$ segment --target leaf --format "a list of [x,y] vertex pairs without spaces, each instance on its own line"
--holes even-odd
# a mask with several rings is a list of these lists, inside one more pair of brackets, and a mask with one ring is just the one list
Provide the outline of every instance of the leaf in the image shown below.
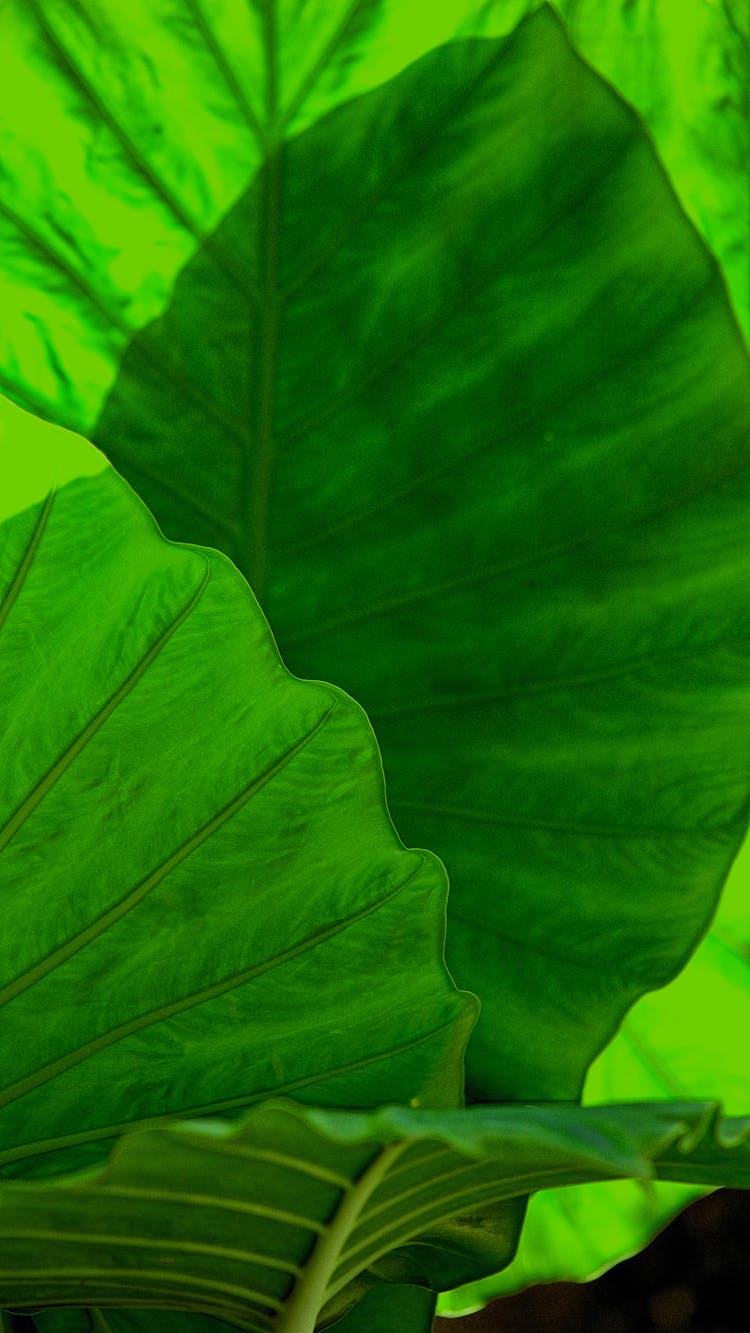
[[[619,1031],[588,1070],[583,1096],[584,1104],[599,1105],[620,1100],[674,1099],[680,1101],[720,1085],[725,1096],[724,1110],[739,1115],[748,1105],[747,1069],[738,1035],[750,1030],[750,846],[747,838],[730,874],[712,927],[680,975],[665,988],[642,997],[627,1015]],[[648,1243],[675,1215],[707,1190],[683,1184],[621,1181],[611,1184],[573,1186],[563,1192],[541,1190],[531,1197],[517,1251],[511,1264],[501,1272],[440,1296],[439,1312],[466,1313],[495,1298],[541,1282],[591,1279]]]
[[[422,54],[463,33],[497,35],[514,27],[528,0],[507,0],[489,14],[483,0],[457,0],[425,10],[421,0],[404,0],[397,6],[341,0],[294,9],[285,24],[276,0],[258,7],[231,0],[219,7],[202,0],[113,0],[104,8],[93,0],[4,0],[0,13],[3,78],[0,93],[0,259],[4,285],[0,385],[13,399],[88,435],[131,337],[166,307],[175,278],[201,246],[210,254],[236,306],[259,298],[246,253],[229,252],[212,233],[265,160],[267,101],[273,94],[286,133],[295,134],[336,107],[389,80]],[[146,351],[142,370],[169,379],[173,374],[188,400],[213,406],[173,362],[151,361]]]
[[[633,103],[646,120],[681,203],[706,238],[719,261],[746,337],[750,315],[750,216],[747,199],[748,116],[748,10],[733,0],[706,5],[700,0],[658,0],[648,7],[602,4],[595,0],[555,0],[577,49]],[[746,865],[750,864],[750,842],[746,839],[722,896],[717,921],[684,972],[664,990],[644,997],[627,1016],[623,1026],[589,1071],[583,1100],[602,1101],[626,1096],[689,1096],[719,1089],[728,1110],[747,1106],[747,1073],[738,1056],[736,1034],[744,1028],[750,990],[750,921],[738,929],[738,907],[748,902]],[[582,1188],[566,1192],[564,1216],[557,1195],[538,1194],[530,1206],[517,1259],[496,1281],[485,1284],[484,1299],[539,1281],[589,1277],[623,1256],[637,1232],[649,1239],[699,1192],[687,1188],[659,1185],[645,1197],[638,1186],[620,1184],[612,1187]],[[626,1217],[634,1230],[623,1240]],[[456,1309],[467,1296],[456,1293]],[[731,926],[727,904],[734,903]]]
[[79,1308],[70,1309],[62,1308],[44,1310],[35,1313],[30,1323],[18,1328],[17,1333],[234,1333],[236,1325],[194,1312],[187,1313],[182,1311],[103,1308]]
[[[671,979],[704,933],[747,820],[747,605],[745,564],[750,406],[748,367],[713,264],[680,213],[636,118],[570,51],[558,21],[545,9],[506,40],[453,41],[286,141],[254,183],[213,235],[215,245],[252,263],[263,292],[249,316],[206,252],[180,274],[169,311],[132,343],[95,431],[97,441],[149,503],[167,534],[222,546],[251,579],[293,670],[343,685],[367,708],[382,745],[392,813],[405,838],[435,847],[452,877],[447,961],[457,979],[480,994],[484,1008],[467,1056],[473,1098],[577,1097],[587,1065],[640,994]],[[180,365],[180,384],[143,372],[145,354]],[[185,378],[212,401],[210,412],[180,387]]]
[[[421,62],[414,6],[370,6],[342,10],[307,9],[308,27],[276,30],[280,94],[304,95],[285,146],[281,246],[283,278],[303,277],[305,260],[323,262],[315,282],[287,294],[297,341],[282,323],[272,424],[303,427],[297,440],[273,437],[286,470],[273,477],[271,519],[303,541],[313,505],[342,514],[349,525],[309,562],[302,551],[277,574],[278,547],[256,550],[267,562],[267,592],[308,607],[311,626],[338,579],[346,614],[369,598],[404,596],[431,572],[421,550],[435,513],[439,562],[480,572],[488,541],[506,558],[514,533],[477,530],[456,504],[479,494],[479,508],[512,514],[520,535],[510,559],[537,558],[567,513],[567,539],[592,538],[544,560],[541,587],[524,587],[521,567],[481,584],[472,603],[478,650],[465,670],[467,638],[448,595],[414,606],[386,605],[369,638],[336,631],[313,652],[344,662],[353,691],[364,669],[370,708],[434,703],[448,678],[447,708],[424,709],[387,737],[386,771],[401,775],[400,828],[424,817],[403,804],[467,786],[471,809],[519,823],[453,826],[455,901],[481,884],[482,924],[452,921],[474,943],[455,957],[492,987],[504,968],[496,1020],[486,1010],[484,1054],[473,1042],[473,1089],[481,1094],[503,1068],[496,1095],[560,1094],[579,1085],[586,1058],[612,1029],[601,988],[635,993],[671,975],[704,926],[737,837],[718,831],[744,791],[740,642],[746,634],[745,592],[738,593],[744,496],[711,486],[746,458],[747,372],[709,269],[625,112],[551,43],[497,48],[496,80],[460,81],[482,43],[457,43]],[[269,170],[242,199],[258,145],[224,84],[227,56],[241,49],[244,87],[259,87],[258,64],[235,23],[251,12],[223,10],[218,42],[204,48],[186,2],[168,32],[156,5],[58,6],[6,2],[12,56],[3,113],[18,170],[5,189],[7,263],[25,275],[4,312],[8,390],[41,410],[89,425],[110,386],[123,344],[140,327],[100,428],[99,443],[138,450],[122,465],[171,531],[242,550],[250,530],[246,510],[232,517],[249,401],[247,358],[257,386],[273,324],[242,317],[260,275],[231,282],[218,261],[252,258]],[[466,299],[439,343],[432,326],[397,375],[402,345],[388,339],[432,295],[437,310],[445,266],[434,237],[461,241],[460,262],[480,279],[489,250],[506,266],[483,304]],[[447,478],[357,529],[359,494],[390,499],[396,481],[434,457],[457,460]],[[347,407],[321,426],[308,411],[344,387],[347,368],[369,366],[379,333],[392,364]],[[102,332],[80,290],[81,277],[128,309],[127,328]],[[461,470],[473,431],[488,436],[494,434],[497,476]],[[603,167],[621,141],[625,155],[585,206],[573,192],[583,166]],[[315,321],[326,303],[331,266],[351,284],[352,303],[330,311],[330,346]],[[44,97],[43,137],[26,159],[29,128],[17,87],[32,77],[31,99]],[[172,195],[204,208],[208,251],[162,197],[165,178]],[[351,442],[363,433],[358,411],[384,443],[369,473],[357,472]],[[480,34],[479,6],[452,6],[441,40]],[[570,376],[579,395],[554,409],[564,435],[548,440],[548,392]],[[193,143],[194,108],[235,122],[230,150],[204,121]],[[104,217],[111,248],[80,241],[85,219]],[[144,92],[134,72],[145,52],[157,53],[159,75]],[[534,210],[548,229],[520,256],[518,239]],[[527,213],[507,174],[527,152]],[[530,1042],[525,1025],[537,984],[547,1016]],[[158,151],[141,110],[153,95],[164,135]],[[469,692],[489,678],[505,695],[490,709]],[[344,169],[357,133],[371,174]],[[571,669],[576,659],[616,673],[588,683]],[[438,846],[444,823],[437,809],[417,838]],[[359,231],[339,239],[335,223],[356,203]],[[496,930],[514,938],[491,947],[483,914],[494,903]],[[201,79],[176,77],[170,58],[201,63]],[[501,135],[515,87],[521,133]],[[191,484],[183,444],[191,435],[202,443]],[[55,124],[66,149],[49,162],[48,124]],[[490,23],[516,21],[515,5],[494,6]],[[535,472],[515,511],[511,481]],[[176,273],[182,274],[163,324],[143,327],[167,305]],[[508,693],[528,681],[544,688],[536,699]],[[399,753],[400,735],[418,757],[413,772]],[[577,768],[582,754],[593,776],[586,787]],[[110,146],[101,168],[91,138]],[[101,126],[102,107],[126,134]],[[451,105],[451,87],[466,89],[465,103]],[[390,41],[398,22],[413,44]],[[70,189],[70,154],[83,165]],[[307,342],[299,375],[292,351]],[[428,669],[410,655],[429,647]],[[477,938],[493,964],[481,969]],[[529,753],[528,772],[508,762]],[[464,397],[439,396],[465,383]],[[367,267],[369,236],[378,267]]]
[[[381,736],[394,816],[408,838],[433,844],[449,864],[453,887],[448,959],[459,980],[481,992],[485,1008],[468,1057],[473,1096],[576,1096],[588,1063],[638,994],[672,977],[706,927],[745,820],[746,786],[744,511],[747,495],[748,372],[709,260],[682,218],[632,116],[571,54],[547,9],[507,41],[452,40],[354,100],[323,98],[355,42],[356,14],[331,50],[320,37],[316,84],[294,67],[292,29],[274,30],[281,85],[323,97],[300,130],[284,101],[283,181],[274,157],[179,276],[168,313],[131,342],[95,437],[150,504],[167,534],[221,545],[256,582],[286,657],[299,672],[337,680],[366,706]],[[58,86],[86,84],[88,110],[69,122],[88,133],[112,102],[118,117],[149,100],[139,83],[128,101],[128,66],[141,60],[141,27],[114,6],[108,43],[94,44],[87,4],[49,17],[35,4],[15,16],[55,65]],[[146,175],[124,129],[118,139],[129,192],[155,194],[156,158]],[[251,267],[273,301],[226,277],[216,250]],[[224,30],[203,46],[226,99],[228,46]],[[456,12],[455,36],[477,27],[466,8]],[[174,128],[175,114],[154,103],[156,120]],[[180,171],[158,158],[174,189]],[[184,26],[172,59],[186,59]]]
[[[460,1269],[497,1261],[499,1234],[494,1258],[459,1256],[454,1241],[461,1236],[464,1215],[469,1237],[511,1215],[506,1203],[531,1189],[628,1175],[750,1185],[750,1118],[723,1119],[711,1103],[584,1108],[560,1105],[485,1107],[450,1113],[391,1107],[368,1113],[317,1110],[275,1100],[252,1109],[238,1126],[212,1121],[170,1124],[124,1135],[105,1167],[55,1181],[6,1183],[0,1189],[0,1229],[4,1257],[0,1301],[11,1306],[85,1299],[105,1309],[113,1302],[199,1310],[250,1331],[273,1327],[276,1333],[312,1333],[377,1281],[416,1282],[442,1290]],[[506,1261],[512,1252],[513,1233],[505,1232]]]
[[16,1316],[18,1327],[13,1326],[7,1333],[233,1333],[237,1326],[196,1312],[140,1309],[127,1310],[115,1308],[77,1308],[42,1309],[27,1317]]
[[750,331],[750,212],[747,191],[747,165],[750,143],[748,56],[750,52],[750,14],[742,0],[653,0],[647,5],[634,5],[625,0],[553,0],[563,16],[576,47],[644,116],[681,202],[705,236],[723,269],[738,317],[747,336]]
[[[89,1312],[82,1309],[47,1311],[37,1314],[32,1323],[27,1319],[17,1333],[157,1333],[219,1333],[237,1327],[211,1317],[172,1311],[126,1311],[107,1308],[106,1312],[99,1309]],[[371,1288],[357,1306],[332,1326],[339,1333],[432,1333],[436,1295],[420,1286],[394,1285]]]
[[[171,1115],[232,1111],[280,1090],[345,1106],[396,1100],[456,1105],[461,1094],[461,1056],[477,1002],[455,991],[442,960],[446,884],[443,868],[429,852],[404,850],[387,816],[379,756],[362,710],[336,688],[297,680],[284,669],[267,626],[243,580],[221,554],[165,543],[142,504],[93,447],[0,401],[2,471],[25,500],[0,526],[0,697],[3,701],[0,891],[3,905],[0,1156],[3,1175],[43,1176],[101,1158],[124,1127]],[[62,483],[55,487],[54,450]]]
[[403,1333],[432,1333],[436,1301],[435,1294],[429,1290],[418,1286],[393,1284],[388,1286],[372,1287],[350,1312],[331,1326],[335,1333],[392,1333],[396,1330]]
[[[646,120],[680,201],[717,255],[742,327],[748,335],[750,228],[746,190],[748,134],[747,12],[732,0],[706,6],[702,0],[660,0],[647,7],[603,4],[598,0],[553,0],[578,51],[632,103]],[[746,1027],[750,989],[750,922],[738,929],[738,907],[748,902],[746,865],[750,864],[750,841],[746,838],[722,896],[717,920],[684,971],[665,988],[641,998],[589,1070],[583,1098],[592,1103],[629,1097],[709,1095],[718,1091],[729,1111],[747,1106],[747,1070],[738,1057],[736,1034]],[[503,1273],[440,1297],[440,1312],[467,1312],[490,1300],[539,1282],[590,1279],[648,1242],[683,1208],[706,1191],[665,1183],[645,1189],[637,1183],[619,1182],[613,1185],[581,1186],[559,1193],[540,1191],[531,1199],[517,1255]],[[730,928],[726,904],[733,900],[733,921]]]

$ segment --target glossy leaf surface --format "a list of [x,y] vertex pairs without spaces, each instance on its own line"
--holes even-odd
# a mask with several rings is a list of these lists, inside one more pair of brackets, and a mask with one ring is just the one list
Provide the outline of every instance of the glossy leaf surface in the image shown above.
[[404,850],[389,823],[375,739],[360,709],[338,689],[291,678],[246,584],[222,555],[165,543],[142,505],[96,449],[1,402],[3,493],[19,506],[0,526],[0,695],[3,705],[0,887],[3,917],[0,1053],[0,1173],[45,1175],[107,1152],[101,1141],[151,1117],[239,1108],[279,1090],[337,1105],[375,1105],[392,1098],[455,1106],[461,1093],[461,1056],[476,1003],[455,991],[442,964],[446,884],[443,868],[430,853]]
[[389,1108],[370,1113],[307,1110],[288,1102],[270,1102],[251,1111],[238,1127],[211,1120],[151,1129],[124,1136],[106,1167],[57,1181],[13,1183],[0,1187],[0,1229],[4,1258],[0,1298],[5,1305],[76,1303],[83,1295],[96,1306],[133,1303],[208,1313],[253,1332],[312,1333],[378,1282],[415,1282],[440,1291],[462,1272],[478,1271],[512,1255],[517,1215],[513,1200],[530,1188],[628,1176],[750,1185],[750,1117],[721,1120],[714,1104],[636,1105],[600,1108],[533,1106],[471,1108],[457,1113]]

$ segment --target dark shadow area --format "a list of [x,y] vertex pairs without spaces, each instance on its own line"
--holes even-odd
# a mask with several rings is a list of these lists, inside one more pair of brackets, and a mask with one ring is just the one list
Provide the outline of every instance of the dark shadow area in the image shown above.
[[689,1207],[639,1255],[613,1268],[593,1283],[553,1283],[496,1301],[479,1313],[459,1320],[436,1319],[435,1333],[746,1333],[750,1325],[750,1191],[721,1190]]

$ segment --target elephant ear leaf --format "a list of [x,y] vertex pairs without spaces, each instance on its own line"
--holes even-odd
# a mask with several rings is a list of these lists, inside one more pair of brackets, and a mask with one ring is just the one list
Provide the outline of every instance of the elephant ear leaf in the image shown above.
[[376,1105],[388,1099],[455,1105],[461,1097],[461,1056],[477,1003],[454,989],[443,962],[446,873],[430,852],[405,850],[389,822],[377,746],[363,711],[337,688],[296,679],[283,667],[267,624],[244,581],[224,555],[165,542],[142,503],[93,446],[0,400],[2,522],[0,528],[0,696],[3,702],[0,864],[3,934],[0,986],[0,1172],[43,1175],[102,1155],[104,1142],[126,1126],[177,1113],[202,1114],[242,1107],[277,1090],[342,1106]]
[[[640,121],[570,48],[558,17],[544,7],[506,39],[468,36],[428,52],[390,80],[299,129],[268,125],[265,164],[175,282],[169,307],[132,340],[93,430],[96,441],[144,497],[168,535],[220,545],[249,577],[294,671],[341,684],[368,710],[382,747],[394,820],[409,840],[435,847],[450,871],[448,961],[456,978],[482,996],[482,1013],[468,1052],[468,1088],[475,1099],[578,1097],[586,1068],[638,996],[675,976],[706,929],[748,818],[747,534],[750,503],[750,370],[714,263],[679,208]],[[253,272],[242,300],[217,261],[217,247]],[[270,68],[270,45],[247,69],[259,86]],[[57,41],[75,41],[56,20]]]
[[[339,683],[363,703],[379,729],[393,811],[406,837],[435,846],[451,869],[449,961],[457,978],[481,993],[484,1011],[468,1054],[473,1097],[577,1097],[587,1066],[635,999],[676,974],[706,928],[747,818],[746,538],[749,497],[750,382],[747,363],[715,265],[681,212],[639,120],[571,50],[560,23],[546,6],[503,41],[480,1],[455,4],[456,22],[397,69],[381,63],[395,13],[413,21],[415,5],[307,6],[302,30],[281,6],[226,8],[208,24],[206,6],[177,4],[178,23],[144,0],[56,7],[10,0],[13,68],[27,61],[67,149],[50,163],[8,93],[2,114],[10,132],[3,234],[34,266],[35,281],[14,296],[15,323],[2,370],[14,395],[33,403],[36,366],[49,412],[67,412],[70,384],[99,444],[150,505],[168,536],[220,545],[250,577],[294,670]],[[103,235],[93,238],[69,201],[95,198]],[[59,366],[72,309],[86,336]],[[511,21],[526,5],[491,6]],[[709,1057],[699,1086],[714,1088]]]
[[528,1190],[623,1178],[697,1180],[707,1183],[747,1185],[750,1181],[750,1118],[721,1119],[715,1104],[635,1105],[593,1108],[553,1105],[475,1107],[456,1112],[393,1107],[365,1113],[317,1109],[275,1099],[252,1109],[237,1126],[212,1119],[147,1128],[123,1136],[105,1166],[54,1180],[0,1184],[0,1238],[3,1248],[0,1302],[10,1306],[92,1303],[94,1308],[145,1307],[136,1327],[150,1333],[162,1308],[216,1317],[250,1333],[307,1333],[338,1324],[342,1333],[372,1333],[401,1327],[415,1333],[430,1319],[430,1294],[508,1263],[517,1242],[521,1200]]

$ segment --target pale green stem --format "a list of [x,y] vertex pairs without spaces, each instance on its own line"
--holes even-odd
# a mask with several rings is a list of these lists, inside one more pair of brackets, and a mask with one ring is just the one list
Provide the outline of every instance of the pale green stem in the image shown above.
[[325,1302],[329,1283],[347,1240],[368,1200],[407,1145],[403,1143],[394,1143],[383,1149],[352,1188],[346,1192],[334,1216],[318,1240],[308,1261],[274,1327],[274,1333],[314,1333],[318,1316]]

